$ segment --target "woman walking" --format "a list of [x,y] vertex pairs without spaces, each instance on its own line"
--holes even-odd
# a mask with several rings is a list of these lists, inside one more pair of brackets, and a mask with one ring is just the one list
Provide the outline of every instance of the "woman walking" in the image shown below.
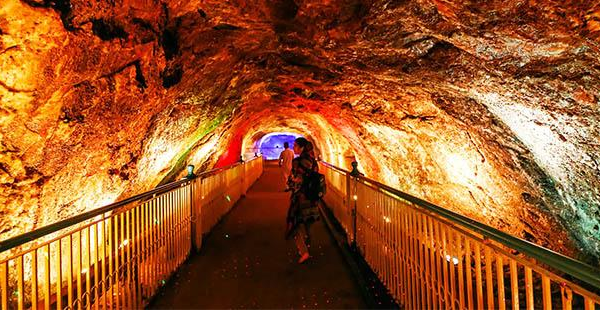
[[298,263],[302,263],[310,258],[309,248],[310,242],[309,229],[311,224],[315,221],[319,219],[319,213],[316,201],[309,200],[313,196],[309,191],[309,179],[313,173],[318,172],[318,165],[314,155],[313,144],[306,139],[301,137],[295,140],[293,149],[295,154],[300,155],[292,161],[292,173],[288,181],[288,186],[291,190],[291,201],[287,216],[287,228],[286,237],[293,236],[300,255]]

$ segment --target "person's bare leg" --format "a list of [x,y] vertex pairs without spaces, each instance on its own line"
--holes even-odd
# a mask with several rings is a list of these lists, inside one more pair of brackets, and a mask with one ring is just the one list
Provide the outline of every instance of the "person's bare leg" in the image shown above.
[[282,171],[284,183],[284,187],[286,191],[288,189],[288,185],[287,182],[290,175],[290,172],[288,171],[284,168],[283,167]]
[[306,228],[304,224],[300,224],[300,225],[297,230],[295,236],[295,240],[298,251],[301,257],[298,261],[298,263],[302,263],[308,259],[309,257],[310,259],[310,255],[306,242],[306,232],[307,234]]

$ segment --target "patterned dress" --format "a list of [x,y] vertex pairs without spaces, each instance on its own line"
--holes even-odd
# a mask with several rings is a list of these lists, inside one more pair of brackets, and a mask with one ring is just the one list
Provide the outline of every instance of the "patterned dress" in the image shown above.
[[319,215],[318,206],[316,201],[311,201],[307,198],[308,186],[308,177],[311,171],[318,171],[318,165],[314,157],[309,154],[311,153],[303,153],[292,161],[292,173],[288,180],[288,186],[291,190],[291,200],[287,215],[288,229],[287,236],[295,235],[294,234],[300,224],[310,225],[310,224],[319,219]]

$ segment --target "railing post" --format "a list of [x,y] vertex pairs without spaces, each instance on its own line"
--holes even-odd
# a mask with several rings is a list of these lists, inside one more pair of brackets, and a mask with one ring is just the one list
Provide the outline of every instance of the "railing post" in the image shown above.
[[245,162],[243,161],[242,160],[241,171],[241,197],[245,197],[246,195],[246,188],[247,190],[246,181],[247,183],[246,176],[247,178],[246,174],[247,166]]
[[[357,207],[356,184],[359,176],[363,175],[357,168],[358,164],[355,160],[351,164],[353,168],[351,172],[347,176],[347,197],[350,202],[352,221],[352,240],[351,245],[354,250],[356,250],[357,228]],[[354,191],[351,189],[354,188]]]
[[346,209],[350,213],[351,221],[349,224],[350,231],[348,235],[348,242],[354,250],[356,245],[355,241],[356,231],[355,219],[356,215],[355,204],[353,202],[351,190],[351,184],[352,178],[350,174],[346,173],[345,176],[346,180],[345,201],[344,201]]
[[197,252],[199,252],[201,247],[202,241],[202,230],[201,223],[200,206],[196,202],[198,180],[194,172],[194,165],[188,165],[187,168],[188,174],[186,178],[190,179],[190,201],[191,223],[191,228],[192,237],[191,235],[193,249]]

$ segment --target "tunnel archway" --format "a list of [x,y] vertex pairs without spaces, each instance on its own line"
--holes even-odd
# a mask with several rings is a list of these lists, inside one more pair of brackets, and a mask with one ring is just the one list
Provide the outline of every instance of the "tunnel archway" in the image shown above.
[[377,167],[376,161],[370,162],[370,156],[358,157],[357,144],[351,142],[348,138],[353,135],[347,133],[345,134],[325,118],[318,114],[307,113],[300,116],[293,113],[289,113],[290,117],[286,118],[281,118],[271,113],[265,114],[261,113],[256,113],[246,118],[241,118],[240,123],[233,125],[238,128],[238,133],[232,137],[228,145],[236,145],[236,139],[241,139],[241,152],[244,158],[249,158],[255,156],[255,152],[258,153],[261,143],[268,141],[270,136],[285,133],[296,137],[301,136],[306,138],[313,143],[315,150],[315,157],[343,168],[350,169],[351,167],[345,157],[347,156],[355,158],[359,161],[359,168],[362,168],[361,161],[369,161],[365,166]]
[[284,148],[284,143],[288,143],[290,148],[292,148],[295,139],[302,136],[301,134],[288,132],[272,132],[263,136],[253,147],[251,151],[257,152],[263,156],[267,160],[273,160],[278,159],[281,152]]

